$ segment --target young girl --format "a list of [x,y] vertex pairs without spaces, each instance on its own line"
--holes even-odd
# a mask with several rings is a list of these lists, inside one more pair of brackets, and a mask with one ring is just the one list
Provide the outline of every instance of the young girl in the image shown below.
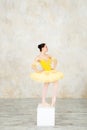
[[[31,74],[31,78],[37,81],[45,83],[44,84],[44,85],[42,93],[42,105],[45,106],[55,106],[56,98],[57,94],[58,80],[61,78],[63,78],[63,73],[60,72],[56,70],[57,62],[57,60],[53,57],[47,54],[48,50],[48,48],[46,44],[45,43],[41,43],[43,44],[38,45],[39,51],[40,49],[40,54],[36,57],[32,65],[32,69],[36,72],[34,72]],[[53,92],[52,100],[51,104],[48,104],[46,101],[46,97],[48,86],[50,83],[53,83],[54,87]],[[41,67],[41,69],[38,69],[38,63]]]

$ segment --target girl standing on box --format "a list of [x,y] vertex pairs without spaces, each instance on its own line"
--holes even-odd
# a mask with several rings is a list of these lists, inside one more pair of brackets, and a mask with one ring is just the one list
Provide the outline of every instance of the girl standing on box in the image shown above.
[[[32,65],[32,68],[35,72],[32,73],[31,76],[32,79],[37,81],[39,82],[43,82],[44,84],[43,90],[42,93],[42,105],[45,106],[55,106],[57,93],[58,81],[59,79],[63,78],[63,73],[56,70],[57,63],[57,59],[56,59],[48,54],[47,55],[48,49],[48,48],[46,44],[44,43],[40,44],[39,43],[38,47],[40,51],[40,53],[35,59]],[[51,104],[48,104],[46,101],[46,96],[48,87],[50,83],[53,83],[54,88],[53,89],[52,101]],[[41,69],[38,69],[38,65],[42,66],[41,67]]]

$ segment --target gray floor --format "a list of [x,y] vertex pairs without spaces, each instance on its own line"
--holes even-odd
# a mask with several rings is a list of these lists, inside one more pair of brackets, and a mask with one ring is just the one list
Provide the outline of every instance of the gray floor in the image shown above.
[[[45,130],[43,129],[50,130],[87,130],[87,99],[57,99],[56,105],[55,110],[56,108],[56,123],[55,127],[37,127],[36,124],[37,106],[39,102],[40,104],[41,99],[31,98],[27,99],[0,99],[0,130]],[[51,99],[49,98],[46,100],[49,102],[51,102]]]

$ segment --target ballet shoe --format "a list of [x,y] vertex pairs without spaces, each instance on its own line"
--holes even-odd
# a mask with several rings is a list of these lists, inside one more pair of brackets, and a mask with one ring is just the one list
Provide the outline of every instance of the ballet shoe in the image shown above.
[[46,102],[44,103],[39,104],[44,107],[47,107],[51,105]]
[[55,107],[55,103],[51,103],[50,105],[51,107]]

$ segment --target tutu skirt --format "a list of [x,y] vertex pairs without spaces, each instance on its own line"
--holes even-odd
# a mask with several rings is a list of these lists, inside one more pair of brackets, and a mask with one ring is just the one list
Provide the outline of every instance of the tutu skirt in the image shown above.
[[62,72],[61,72],[54,70],[46,71],[46,70],[42,72],[34,72],[30,74],[30,77],[34,80],[40,82],[54,82],[64,77]]

